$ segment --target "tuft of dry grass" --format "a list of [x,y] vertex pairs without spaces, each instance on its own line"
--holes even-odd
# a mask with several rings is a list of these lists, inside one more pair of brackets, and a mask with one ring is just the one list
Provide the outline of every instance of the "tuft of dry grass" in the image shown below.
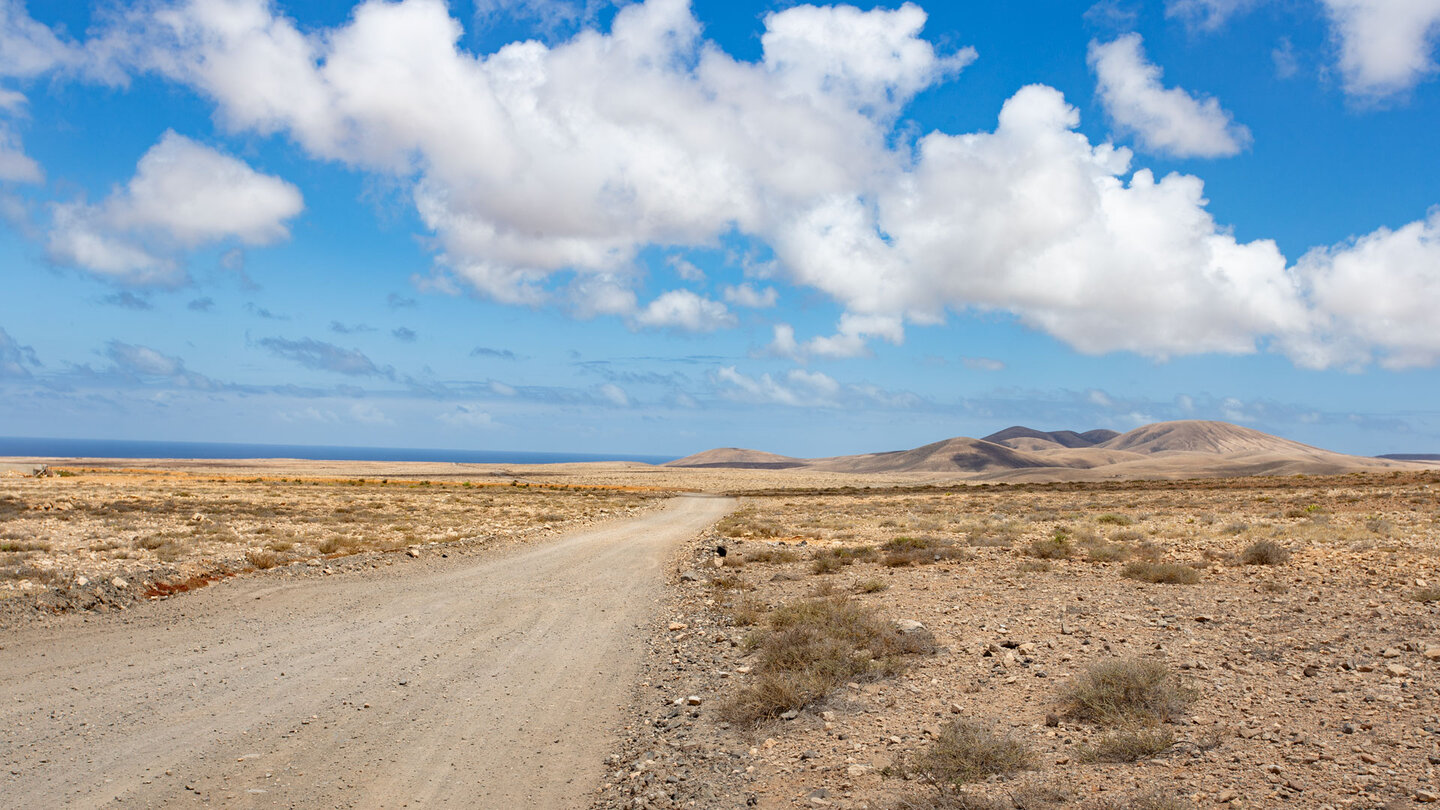
[[1082,762],[1096,762],[1127,763],[1155,757],[1173,746],[1176,739],[1174,733],[1167,727],[1124,729],[1104,735],[1093,745],[1078,746],[1078,759]]
[[1200,572],[1191,566],[1173,563],[1162,563],[1143,561],[1136,561],[1128,564],[1120,571],[1123,577],[1140,581],[1157,584],[1194,584],[1200,581]]
[[794,562],[800,559],[800,554],[787,547],[767,547],[747,552],[743,555],[746,563],[785,563]]
[[915,764],[915,769],[938,785],[955,786],[977,781],[996,774],[1005,774],[1038,768],[1036,756],[1024,742],[1011,734],[1001,734],[988,725],[966,720],[955,720],[942,727],[940,735]]
[[845,597],[822,597],[783,606],[769,613],[767,626],[753,635],[747,642],[756,649],[758,660],[753,678],[720,706],[720,715],[727,721],[747,725],[813,704],[847,681],[876,679],[896,674],[905,668],[904,657],[934,652],[934,637],[926,630],[904,633],[872,609]]
[[1105,661],[1094,664],[1078,676],[1061,692],[1060,701],[1064,714],[1080,720],[1105,725],[1126,725],[1167,722],[1181,714],[1199,696],[1161,662],[1150,659],[1131,658]]
[[861,581],[856,584],[856,590],[860,593],[877,593],[887,589],[891,586],[887,581],[877,578],[873,578]]
[[248,563],[257,569],[262,570],[267,570],[282,564],[284,560],[281,556],[273,551],[253,549],[246,552],[245,556]]
[[1285,563],[1290,557],[1290,551],[1277,543],[1269,540],[1262,540],[1252,544],[1243,550],[1240,555],[1240,561],[1246,565],[1275,565]]
[[1051,560],[1056,559],[1067,559],[1074,555],[1074,547],[1066,536],[1058,534],[1049,538],[1033,540],[1025,549],[1025,553],[1035,558]]

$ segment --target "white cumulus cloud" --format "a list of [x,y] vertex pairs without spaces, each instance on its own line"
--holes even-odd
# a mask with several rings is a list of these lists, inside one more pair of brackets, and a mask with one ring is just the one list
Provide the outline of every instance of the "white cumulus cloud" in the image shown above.
[[1091,42],[1088,59],[1097,77],[1097,91],[1107,113],[1119,129],[1133,133],[1141,146],[1148,150],[1183,157],[1221,157],[1235,155],[1252,141],[1248,129],[1233,122],[1232,117],[1214,98],[1198,99],[1180,87],[1164,88],[1161,68],[1146,60],[1140,35],[1131,33],[1107,43]]
[[1330,19],[1332,34],[1338,45],[1338,61],[1346,92],[1365,99],[1380,99],[1404,92],[1438,70],[1433,55],[1440,32],[1440,0],[1321,0]]
[[286,222],[304,208],[300,193],[294,186],[278,178],[256,172],[245,163],[170,131],[139,160],[134,178],[96,205],[78,201],[55,204],[48,248],[53,258],[117,280],[141,283],[175,282],[180,272],[175,256],[181,251],[230,239],[249,245],[267,244],[289,237]]
[[778,292],[773,286],[757,290],[749,282],[733,286],[726,286],[723,291],[724,299],[732,305],[749,308],[767,308],[774,307],[778,300]]
[[[1434,230],[1433,219],[1353,240],[1291,264],[1271,240],[1240,241],[1210,214],[1199,177],[1135,167],[1130,151],[1080,134],[1078,113],[1057,90],[1041,85],[1020,88],[1003,104],[994,129],[896,138],[902,111],[916,94],[956,74],[974,55],[968,48],[944,54],[921,36],[926,14],[915,4],[892,9],[798,6],[766,15],[758,59],[737,60],[706,39],[686,0],[650,0],[621,7],[607,31],[587,29],[556,45],[524,40],[481,55],[460,46],[465,29],[442,0],[367,0],[336,28],[303,30],[265,0],[158,0],[125,16],[134,65],[190,87],[214,102],[220,124],[237,132],[281,135],[316,159],[335,161],[407,188],[435,251],[435,267],[419,289],[475,292],[509,304],[564,306],[579,318],[608,314],[637,326],[707,331],[738,323],[730,308],[765,303],[775,288],[736,287],[720,302],[692,289],[672,289],[641,305],[641,251],[713,250],[732,234],[755,243],[768,279],[822,292],[843,310],[833,334],[800,340],[788,325],[777,326],[769,354],[796,358],[860,356],[877,340],[900,343],[907,328],[974,312],[1005,313],[1086,353],[1129,351],[1152,357],[1279,350],[1306,364],[1428,362],[1428,318],[1400,305],[1407,294],[1425,300],[1428,277],[1413,268],[1404,240]],[[211,151],[234,175],[210,186],[146,181],[146,170],[102,203],[57,206],[53,255],[123,280],[174,280],[179,250],[219,238],[254,243],[280,239],[302,201],[288,185]],[[1217,102],[1165,85],[1134,34],[1093,48],[1093,61],[1106,109],[1143,147],[1177,155],[1223,155],[1242,150],[1250,137]],[[1355,88],[1385,88],[1426,75],[1437,0],[1324,0],[1354,57],[1341,56]],[[1354,257],[1395,303],[1340,295],[1352,272],[1343,257]],[[1246,2],[1196,2],[1171,6],[1204,21],[1241,9]],[[1391,46],[1401,68],[1371,70],[1372,41]],[[788,377],[747,379],[762,389],[811,390]],[[1358,323],[1360,305],[1390,313],[1394,327]],[[700,285],[703,275],[677,263],[680,281]],[[1374,36],[1403,23],[1408,34]]]
[[660,295],[634,316],[634,322],[640,326],[659,328],[673,328],[693,332],[708,332],[734,325],[736,319],[723,303],[703,297],[691,291],[682,289],[669,291]]
[[1369,362],[1375,354],[1383,366],[1391,368],[1430,366],[1440,361],[1440,330],[1424,327],[1440,309],[1440,206],[1423,219],[1393,230],[1382,227],[1373,232],[1334,247],[1312,250],[1297,265],[1318,312],[1324,315],[1319,329],[1289,349],[1303,364],[1312,366],[1359,365]]

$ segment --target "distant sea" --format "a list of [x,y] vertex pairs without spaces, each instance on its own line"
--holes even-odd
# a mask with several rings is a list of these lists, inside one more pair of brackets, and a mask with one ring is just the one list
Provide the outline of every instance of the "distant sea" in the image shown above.
[[0,456],[18,456],[58,458],[227,459],[289,458],[315,460],[358,461],[404,461],[507,464],[534,464],[615,461],[630,461],[658,464],[675,459],[670,456],[467,450],[422,448],[392,448],[164,441],[0,437]]

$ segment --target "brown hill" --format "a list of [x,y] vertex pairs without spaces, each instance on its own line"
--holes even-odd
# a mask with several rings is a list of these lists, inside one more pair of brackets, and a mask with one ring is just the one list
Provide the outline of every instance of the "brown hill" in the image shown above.
[[1097,430],[1080,433],[1071,430],[1043,431],[1017,425],[983,437],[984,441],[1001,444],[1018,449],[1026,449],[1048,445],[1066,448],[1079,448],[1092,446],[1100,442],[1119,435],[1116,431]]
[[767,452],[740,448],[718,448],[694,454],[662,465],[668,467],[699,468],[763,469],[785,469],[806,466],[809,461]]
[[1166,453],[1244,454],[1263,453],[1308,456],[1313,454],[1338,455],[1320,449],[1244,427],[1224,422],[1191,420],[1156,423],[1138,428],[1110,439],[1098,446],[1108,449],[1151,455]]
[[812,460],[806,467],[812,469],[837,472],[862,473],[917,472],[948,473],[969,473],[1053,466],[1045,459],[998,444],[973,438],[953,438],[909,450]]

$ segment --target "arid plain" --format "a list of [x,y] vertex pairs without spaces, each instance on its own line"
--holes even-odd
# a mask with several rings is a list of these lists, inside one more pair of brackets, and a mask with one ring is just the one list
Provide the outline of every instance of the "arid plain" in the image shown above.
[[[7,796],[67,797],[76,807],[129,799],[152,805],[1043,808],[1406,807],[1440,801],[1440,474],[1434,467],[1304,452],[1212,426],[1164,434],[1168,449],[1146,451],[1134,439],[1088,454],[1032,436],[967,441],[905,461],[778,460],[737,451],[698,459],[702,467],[12,460],[0,476],[0,659],[8,675],[41,670],[37,650],[51,653],[138,628],[158,639],[198,617],[216,645],[232,633],[239,650],[222,660],[184,658],[214,678],[218,668],[260,721],[228,705],[225,686],[185,694],[186,711],[208,710],[228,720],[184,739],[200,753],[147,744],[104,727],[125,725],[122,708],[83,705],[65,687],[26,682],[5,714]],[[459,729],[476,696],[528,642],[551,644],[550,624],[488,629],[467,611],[530,611],[522,595],[480,603],[545,566],[569,558],[542,613],[571,600],[587,607],[567,644],[586,651],[583,637],[611,642],[607,692],[590,690],[558,700],[564,681],[588,681],[583,661],[535,659],[547,690],[524,696],[531,720]],[[368,663],[337,688],[325,663],[266,635],[287,622],[316,622],[307,612],[328,598],[371,628],[325,625],[365,649]],[[84,783],[98,747],[118,738],[143,763],[122,787]],[[585,590],[637,583],[627,598],[638,611],[625,627],[583,623],[606,614]],[[478,748],[509,750],[505,774],[463,773],[440,762],[483,762]],[[163,683],[115,693],[147,711],[165,712]],[[358,774],[313,783],[321,747]],[[283,679],[299,676],[314,698],[282,717],[270,705],[294,700]],[[374,629],[430,617],[455,634],[411,628],[393,637]],[[554,740],[520,753],[529,725]],[[424,774],[381,778],[387,762]],[[367,598],[404,607],[365,614]],[[574,722],[578,700],[599,725]]]

